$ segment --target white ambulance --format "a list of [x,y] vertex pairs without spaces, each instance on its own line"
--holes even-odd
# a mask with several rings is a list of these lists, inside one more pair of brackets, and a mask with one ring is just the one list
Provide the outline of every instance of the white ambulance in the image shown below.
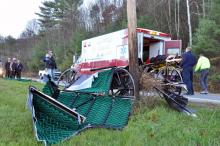
[[[81,73],[93,73],[89,71],[92,69],[117,66],[118,67],[124,67],[128,66],[129,62],[128,63],[129,58],[128,41],[128,29],[124,29],[115,32],[88,39],[82,41],[82,51],[80,59],[76,62],[75,67],[79,69]],[[181,40],[171,40],[171,36],[165,33],[147,29],[141,28],[137,28],[137,44],[138,58],[143,62],[145,62],[151,58],[158,55],[181,54]]]

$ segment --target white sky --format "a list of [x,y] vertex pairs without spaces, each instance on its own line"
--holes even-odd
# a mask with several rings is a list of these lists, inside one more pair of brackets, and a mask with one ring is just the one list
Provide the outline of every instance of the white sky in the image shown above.
[[27,23],[31,20],[35,18],[36,20],[37,16],[36,14],[35,16],[35,12],[39,12],[39,6],[41,5],[41,1],[44,1],[42,0],[0,0],[0,35],[5,37],[9,35],[14,36],[12,37],[18,38],[23,30],[25,30]]
[[[18,38],[23,31],[25,30],[27,23],[33,19],[37,19],[39,17],[34,13],[39,12],[40,12],[39,8],[44,0],[0,0],[0,36],[1,36],[5,37],[10,35],[14,37],[14,38]],[[84,5],[88,7],[88,3],[95,0],[84,0]]]

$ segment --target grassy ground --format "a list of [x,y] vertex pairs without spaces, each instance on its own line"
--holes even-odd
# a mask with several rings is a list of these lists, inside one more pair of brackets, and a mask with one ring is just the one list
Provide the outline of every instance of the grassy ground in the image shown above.
[[[166,103],[160,100],[156,100],[149,108],[142,104],[135,108],[135,113],[131,116],[127,127],[120,131],[119,130],[101,129],[91,129],[83,131],[81,134],[71,138],[58,145],[67,146],[104,146],[144,146],[148,145],[169,146],[175,145],[194,146],[220,145],[220,108],[215,106],[203,107],[192,105],[197,111],[198,118],[193,118],[177,112],[169,108]],[[32,128],[31,114],[26,107],[26,99],[28,91],[29,82],[23,82],[0,79],[0,146],[10,145],[13,146],[43,145],[43,143],[37,142]],[[37,83],[32,82],[31,83],[41,89],[42,85]]]

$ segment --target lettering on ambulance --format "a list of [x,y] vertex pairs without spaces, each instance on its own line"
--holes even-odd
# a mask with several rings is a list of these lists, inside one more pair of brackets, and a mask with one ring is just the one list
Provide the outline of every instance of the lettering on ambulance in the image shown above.
[[126,57],[127,50],[125,46],[122,46],[120,49],[120,59],[126,60],[124,59],[126,59],[125,55]]
[[87,46],[86,43],[85,41],[83,47],[85,48]]
[[125,60],[129,58],[127,57],[126,57],[128,53],[128,46],[127,48],[128,44],[128,29],[125,29],[124,31],[124,35],[122,39],[122,46],[120,46],[120,59]]
[[88,47],[92,46],[91,45],[91,42],[88,42]]

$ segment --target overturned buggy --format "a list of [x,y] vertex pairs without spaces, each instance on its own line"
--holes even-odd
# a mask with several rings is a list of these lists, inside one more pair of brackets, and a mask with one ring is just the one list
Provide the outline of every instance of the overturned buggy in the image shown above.
[[29,103],[33,118],[33,122],[36,134],[37,139],[46,143],[44,144],[54,144],[64,140],[88,128],[95,127],[103,127],[117,129],[121,129],[127,125],[128,119],[131,112],[134,99],[134,87],[133,80],[129,73],[126,70],[117,68],[112,68],[105,70],[99,70],[93,78],[92,82],[91,87],[77,90],[60,90],[53,82],[49,81],[45,86],[41,92],[34,87],[30,87],[29,90],[30,94],[29,99]]

